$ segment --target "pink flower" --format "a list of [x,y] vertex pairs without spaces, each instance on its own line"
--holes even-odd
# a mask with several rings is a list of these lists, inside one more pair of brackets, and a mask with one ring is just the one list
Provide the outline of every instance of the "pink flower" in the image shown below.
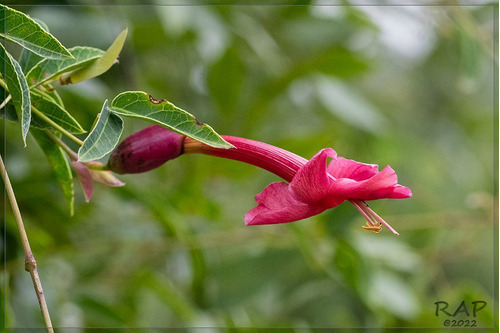
[[[367,225],[363,228],[377,232],[381,231],[381,225],[385,226],[395,234],[399,234],[391,226],[372,210],[368,206],[365,201],[386,198],[408,198],[412,196],[411,190],[397,183],[397,175],[391,167],[387,165],[380,173],[376,164],[366,164],[339,157],[332,148],[323,149],[309,161],[288,151],[260,142],[242,138],[227,136],[222,137],[233,145],[235,149],[222,149],[210,147],[189,138],[184,139],[184,153],[200,153],[237,160],[258,166],[276,174],[290,183],[276,182],[269,185],[255,197],[258,205],[245,215],[245,225],[275,224],[292,222],[316,215],[349,200],[367,220]],[[328,163],[328,158],[333,159]]]
[[269,185],[255,197],[258,205],[245,215],[245,225],[278,224],[292,222],[316,215],[327,209],[337,206],[346,201],[350,201],[367,220],[365,229],[379,232],[382,224],[394,233],[398,234],[393,228],[372,210],[368,206],[365,201],[387,198],[391,199],[411,197],[412,193],[408,188],[398,184],[396,172],[389,166],[379,171],[377,165],[362,163],[340,157],[330,148],[323,149],[309,161],[297,155],[283,149],[257,141],[229,136],[222,137],[236,148],[226,149],[214,148],[187,137],[181,139],[171,135],[171,131],[155,126],[154,133],[160,138],[167,138],[158,147],[158,140],[148,136],[153,131],[150,127],[131,136],[124,141],[122,150],[127,153],[113,153],[108,165],[111,170],[125,173],[147,171],[134,166],[139,159],[135,155],[135,151],[140,157],[141,162],[156,167],[168,160],[187,153],[199,153],[241,161],[260,167],[276,174],[288,182],[276,182]]
[[[272,183],[256,196],[257,206],[245,215],[245,224],[250,225],[272,224],[292,222],[318,214],[325,210],[336,206],[348,200],[357,208],[368,221],[367,229],[379,232],[380,224],[384,225],[397,234],[388,224],[369,208],[365,201],[386,198],[407,198],[412,196],[411,190],[397,183],[397,176],[395,172],[390,166],[386,166],[382,171],[378,172],[378,166],[373,164],[366,164],[339,157],[333,149],[327,148],[322,150],[300,168],[289,184],[282,182]],[[328,163],[327,158],[333,159]]]

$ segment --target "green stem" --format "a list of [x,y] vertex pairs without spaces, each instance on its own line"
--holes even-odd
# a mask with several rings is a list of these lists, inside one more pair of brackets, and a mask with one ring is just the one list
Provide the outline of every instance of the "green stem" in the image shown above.
[[48,332],[53,333],[53,328],[50,317],[42,286],[37,269],[37,264],[30,247],[29,241],[27,235],[17,201],[9,178],[2,158],[0,155],[0,170],[4,183],[6,192],[10,202],[19,231],[25,254],[25,270],[29,272],[31,276],[36,294],[45,324]]
[[10,101],[12,97],[13,96],[9,94],[5,100],[0,104],[0,109],[4,108],[9,101]]
[[7,85],[6,84],[3,78],[3,77],[0,76],[0,86],[3,88],[8,91]]
[[[1,103],[0,108],[1,109],[11,100],[12,96],[9,94],[3,102]],[[6,84],[2,77],[0,75],[0,86],[8,92],[8,89]]]
[[33,106],[32,107],[32,111],[49,124],[63,134],[76,143],[80,146],[82,146],[84,142],[80,140],[60,126],[52,120],[39,110]]
[[76,153],[70,148],[57,136],[50,130],[45,130],[46,134],[57,144],[59,145],[70,158],[70,159],[75,161],[79,159],[78,158],[77,153]]
[[107,166],[100,163],[92,163],[95,161],[92,161],[88,162],[83,162],[83,163],[87,168],[91,170],[102,171],[109,171],[108,167]]

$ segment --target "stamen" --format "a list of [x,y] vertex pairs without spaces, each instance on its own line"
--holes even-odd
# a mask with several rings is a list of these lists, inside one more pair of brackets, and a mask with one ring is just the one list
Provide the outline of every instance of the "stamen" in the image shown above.
[[364,208],[366,208],[361,203],[361,201],[355,200],[350,200],[350,201],[355,207],[365,218],[368,222],[368,226],[370,226],[370,223],[373,227],[377,226],[377,223],[374,221],[372,216],[368,215]]
[[376,213],[370,208],[369,208],[367,204],[366,208],[370,215],[376,219],[378,221],[385,226],[394,234],[399,236],[399,233],[383,219]]
[[351,203],[356,207],[369,223],[368,226],[363,226],[364,229],[369,230],[375,231],[379,229],[381,224],[385,226],[394,234],[399,236],[399,233],[393,228],[383,219],[370,208],[366,202],[359,200],[350,200]]
[[366,226],[362,226],[363,229],[366,230],[372,231],[376,233],[378,233],[382,230],[381,225],[381,224],[374,226],[370,225],[367,221]]

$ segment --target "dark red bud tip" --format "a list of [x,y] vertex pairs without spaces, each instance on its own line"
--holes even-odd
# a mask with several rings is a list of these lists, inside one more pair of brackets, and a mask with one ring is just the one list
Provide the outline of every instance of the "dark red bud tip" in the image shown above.
[[121,142],[111,155],[108,162],[107,168],[112,171],[119,174],[136,173],[140,173],[148,171],[158,167],[168,161],[177,157],[182,154],[185,136],[169,130],[159,125],[153,125],[131,135]]

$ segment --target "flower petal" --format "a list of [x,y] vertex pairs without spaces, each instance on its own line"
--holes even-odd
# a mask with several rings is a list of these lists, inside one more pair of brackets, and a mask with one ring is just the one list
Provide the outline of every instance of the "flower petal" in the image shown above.
[[374,164],[367,164],[343,158],[344,157],[339,157],[333,159],[329,164],[327,170],[330,175],[337,179],[344,178],[348,178],[357,181],[365,180],[372,177],[378,173],[378,165]]
[[331,195],[340,196],[348,199],[371,200],[386,198],[406,198],[411,196],[411,191],[407,188],[398,184],[397,183],[397,176],[394,170],[390,166],[386,166],[382,171],[365,180],[357,181],[352,179],[344,178],[340,179],[332,184],[329,189]]
[[[398,182],[396,173],[388,164],[381,172],[370,178],[359,183],[363,186],[363,197],[359,197],[359,199],[369,200],[373,200],[385,198],[401,198],[401,194],[411,195],[411,191],[401,191],[404,187],[396,183]],[[397,192],[395,192],[395,188],[399,188]],[[404,199],[409,196],[403,196]]]
[[301,202],[310,204],[317,203],[328,195],[330,186],[334,180],[327,171],[327,157],[336,158],[337,154],[332,148],[327,148],[321,150],[306,163],[297,173],[290,183],[289,187],[295,198]]
[[310,205],[296,200],[290,191],[288,183],[280,182],[276,182],[269,185],[260,193],[255,196],[258,206],[249,211],[245,216],[245,225],[253,225],[274,224],[292,222],[318,214],[328,208],[316,205]]
[[399,199],[408,198],[412,197],[412,193],[410,189],[404,186],[398,184],[393,188],[393,192],[389,195],[391,196],[385,197],[388,198]]

